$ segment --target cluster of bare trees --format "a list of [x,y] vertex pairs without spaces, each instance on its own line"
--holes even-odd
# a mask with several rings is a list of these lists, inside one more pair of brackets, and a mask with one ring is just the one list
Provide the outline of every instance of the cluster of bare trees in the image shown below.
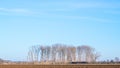
[[95,49],[89,46],[84,45],[80,46],[73,46],[61,44],[53,44],[55,45],[48,46],[42,45],[36,46],[32,46],[29,51],[28,54],[28,60],[34,62],[71,62],[75,61],[79,62],[83,61],[90,62],[95,62],[99,57],[100,56],[99,53],[96,52]]

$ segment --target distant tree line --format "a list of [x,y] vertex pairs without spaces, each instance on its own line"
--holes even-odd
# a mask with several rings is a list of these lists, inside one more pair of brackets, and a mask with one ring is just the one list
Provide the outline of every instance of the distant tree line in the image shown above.
[[28,60],[31,62],[84,62],[82,61],[89,62],[96,62],[96,61],[100,56],[100,54],[99,53],[95,51],[95,49],[89,46],[85,45],[80,46],[76,46],[61,44],[56,44],[49,46],[43,45],[33,46],[29,49],[28,56]]

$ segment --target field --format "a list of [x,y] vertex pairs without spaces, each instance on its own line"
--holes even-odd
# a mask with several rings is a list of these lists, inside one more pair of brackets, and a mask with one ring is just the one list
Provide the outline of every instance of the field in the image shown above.
[[120,68],[120,65],[118,64],[90,64],[92,65],[88,64],[83,64],[81,65],[0,65],[0,68]]

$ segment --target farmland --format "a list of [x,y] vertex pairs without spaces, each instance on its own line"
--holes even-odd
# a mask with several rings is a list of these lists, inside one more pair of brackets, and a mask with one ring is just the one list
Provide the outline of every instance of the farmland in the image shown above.
[[19,65],[21,64],[17,65],[13,64],[14,65],[0,65],[0,68],[120,68],[120,65],[118,64],[81,64],[77,65],[73,64],[69,65],[33,65],[27,64],[29,65],[25,64],[27,65]]

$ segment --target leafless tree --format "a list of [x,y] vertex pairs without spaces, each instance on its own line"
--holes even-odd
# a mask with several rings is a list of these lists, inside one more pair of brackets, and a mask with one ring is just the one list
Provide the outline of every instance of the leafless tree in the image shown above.
[[78,46],[77,49],[77,61],[81,61],[82,57],[82,51],[83,51],[81,46]]
[[66,47],[67,46],[63,45],[61,47],[62,58],[62,62],[66,62]]
[[43,57],[44,47],[42,46],[39,47],[40,51],[40,57],[39,55],[40,58],[41,63],[43,61]]
[[72,46],[71,49],[71,53],[72,61],[76,61],[76,47]]
[[27,59],[29,60],[27,61],[33,62],[33,52],[30,50],[29,50]]
[[99,53],[95,52],[95,49],[89,46],[85,45],[81,46],[78,46],[77,49],[77,55],[78,61],[82,61],[93,62],[94,60],[94,62],[100,57]]
[[29,51],[28,54],[28,59],[33,62],[38,62],[39,53],[39,49],[38,46],[32,46]]
[[51,47],[50,46],[46,46],[46,61],[50,61],[51,49]]
[[114,61],[115,59],[115,62],[119,62],[119,57],[115,57]]
[[52,52],[51,50],[52,55],[51,60],[52,58],[52,62],[56,62],[57,52],[57,47],[54,43],[54,45],[52,45]]
[[78,61],[82,62],[81,61],[91,62],[95,61],[94,62],[100,57],[99,53],[96,52],[94,48],[91,47],[86,45],[78,46],[77,47],[75,46],[66,45],[62,44],[55,44],[51,46],[39,45],[41,46],[32,46],[28,53],[28,58],[31,62],[32,61],[38,62],[40,58],[41,63],[42,62],[47,61],[47,62],[51,61],[52,62],[69,62],[74,61]]

